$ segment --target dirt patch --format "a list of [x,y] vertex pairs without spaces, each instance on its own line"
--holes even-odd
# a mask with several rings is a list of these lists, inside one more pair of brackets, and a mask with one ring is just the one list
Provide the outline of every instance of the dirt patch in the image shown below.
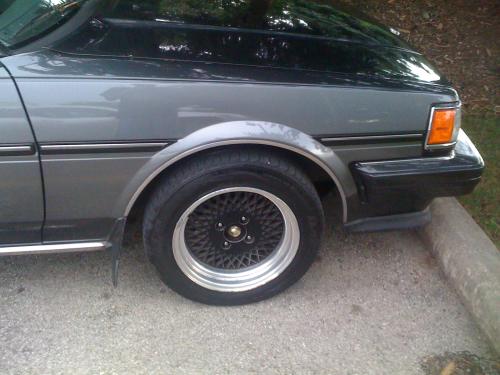
[[500,42],[500,0],[457,0],[453,1],[423,0],[344,0],[348,4],[352,5],[385,25],[394,27],[401,31],[402,37],[427,57],[453,82],[454,86],[459,92],[465,108],[470,111],[493,112],[500,114]]

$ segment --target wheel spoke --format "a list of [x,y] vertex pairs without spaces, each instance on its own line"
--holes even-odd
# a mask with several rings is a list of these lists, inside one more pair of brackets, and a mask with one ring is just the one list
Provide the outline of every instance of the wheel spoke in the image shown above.
[[[275,204],[261,195],[250,192],[231,192],[226,194],[218,195],[206,201],[197,207],[190,215],[185,230],[185,240],[188,248],[194,257],[208,266],[224,269],[242,269],[253,266],[265,260],[278,246],[283,235],[284,229],[283,217]],[[249,244],[242,242],[232,245],[233,249],[225,250],[220,248],[220,243],[224,241],[224,232],[219,230],[216,223],[233,223],[235,217],[251,217],[254,223],[253,230],[260,233],[259,240]]]

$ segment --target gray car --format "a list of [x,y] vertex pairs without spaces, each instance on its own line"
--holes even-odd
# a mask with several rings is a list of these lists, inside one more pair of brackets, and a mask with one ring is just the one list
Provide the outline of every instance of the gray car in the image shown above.
[[332,190],[339,198],[344,227],[354,231],[403,229],[426,224],[430,217],[427,208],[433,198],[470,193],[479,181],[485,163],[460,126],[461,106],[456,90],[427,60],[398,37],[398,31],[322,1],[288,0],[160,0],[8,0],[0,2],[0,255],[109,250],[113,257],[113,279],[115,283],[124,229],[130,216],[142,216],[144,249],[165,283],[183,296],[208,304],[239,304],[258,301],[278,293],[297,281],[314,261],[325,228],[321,195]]

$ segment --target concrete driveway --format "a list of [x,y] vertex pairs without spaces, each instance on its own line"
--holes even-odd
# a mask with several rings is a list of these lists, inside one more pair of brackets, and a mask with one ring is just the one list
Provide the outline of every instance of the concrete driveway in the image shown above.
[[[168,374],[422,374],[421,364],[426,357],[451,352],[468,351],[483,357],[490,354],[485,340],[441,274],[436,263],[414,232],[400,232],[365,234],[348,234],[341,229],[338,218],[333,216],[328,218],[332,229],[324,241],[320,257],[303,280],[283,294],[262,303],[234,308],[212,307],[193,303],[173,293],[161,283],[143,253],[138,233],[130,232],[121,267],[119,288],[115,289],[110,285],[110,259],[107,253],[73,255],[33,256],[0,258],[0,374]],[[336,199],[328,198],[327,210],[336,211]]]

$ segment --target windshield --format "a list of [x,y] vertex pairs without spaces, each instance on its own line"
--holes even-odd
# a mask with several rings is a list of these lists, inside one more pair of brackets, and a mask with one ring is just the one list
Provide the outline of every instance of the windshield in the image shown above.
[[86,0],[0,0],[0,43],[5,47],[14,49],[42,36],[56,28],[72,16]]

